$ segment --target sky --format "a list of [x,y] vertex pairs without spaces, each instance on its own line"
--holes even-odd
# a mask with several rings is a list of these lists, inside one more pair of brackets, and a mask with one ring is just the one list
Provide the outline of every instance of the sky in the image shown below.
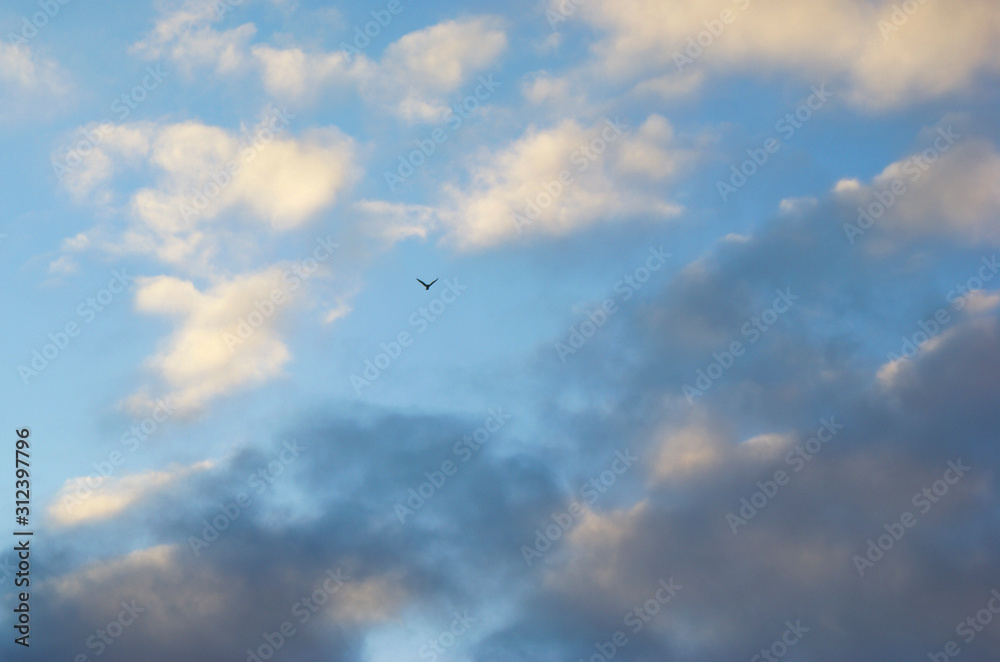
[[[1000,513],[998,509],[1000,346],[999,12],[993,0],[814,0],[516,0],[510,4],[241,0],[88,3],[84,0],[12,0],[0,7],[1,305],[0,412],[10,455],[27,439],[29,504],[15,504],[16,458],[6,466],[0,508],[13,519],[0,559],[6,620],[2,659],[57,660],[607,662],[995,660],[1000,641]],[[30,571],[19,577],[17,545],[29,537]]]

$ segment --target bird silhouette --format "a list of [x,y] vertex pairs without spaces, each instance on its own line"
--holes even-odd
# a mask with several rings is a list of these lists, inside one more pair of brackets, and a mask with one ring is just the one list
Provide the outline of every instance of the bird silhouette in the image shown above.
[[429,290],[432,285],[437,282],[438,279],[436,279],[429,284],[425,283],[417,277],[418,282],[425,287],[425,290]]

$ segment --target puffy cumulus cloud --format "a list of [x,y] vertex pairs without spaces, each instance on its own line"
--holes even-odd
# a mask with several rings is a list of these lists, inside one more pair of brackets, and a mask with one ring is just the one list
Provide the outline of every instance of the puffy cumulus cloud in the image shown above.
[[995,221],[1000,209],[1000,155],[992,141],[976,136],[962,136],[949,125],[921,138],[927,147],[892,163],[865,185],[852,179],[839,180],[834,189],[834,198],[848,206],[858,218],[843,227],[852,243],[865,241],[868,230],[878,238],[872,244],[879,247],[897,243],[901,240],[923,236],[934,236],[970,244],[996,244],[1000,239],[1000,228]]
[[331,54],[315,54],[307,53],[298,48],[279,49],[266,45],[257,45],[252,48],[252,54],[261,67],[264,87],[271,95],[280,98],[291,98],[295,99],[307,97],[323,87],[334,83],[352,81],[360,64],[351,64],[345,53],[339,51]]
[[398,115],[410,121],[438,121],[447,110],[447,97],[455,92],[473,76],[493,64],[506,49],[507,39],[499,20],[491,17],[480,17],[458,21],[446,21],[406,35],[386,48],[377,67],[368,69],[362,80],[363,93],[375,100],[392,106]]
[[[844,81],[853,104],[873,109],[885,109],[966,89],[980,73],[996,74],[999,69],[992,46],[1000,35],[1000,21],[990,0],[977,0],[956,6],[933,2],[910,2],[906,14],[894,0],[849,0],[822,0],[805,4],[787,0],[764,3],[743,0],[685,1],[672,4],[668,12],[658,0],[596,0],[579,4],[579,13],[588,24],[607,34],[594,47],[601,68],[611,76],[632,75],[651,77],[648,89],[661,89],[670,95],[694,86],[692,71],[747,72],[794,71],[813,81],[832,77]],[[562,0],[551,0],[551,9],[557,13]]]
[[520,234],[559,236],[574,232],[606,219],[643,214],[671,217],[681,212],[679,207],[646,190],[635,182],[635,174],[641,172],[645,178],[661,183],[674,174],[678,166],[692,155],[692,151],[677,145],[668,120],[652,114],[635,132],[631,131],[617,118],[586,127],[573,120],[566,120],[551,129],[541,130],[531,127],[511,145],[485,159],[470,172],[471,184],[464,190],[453,184],[445,188],[449,199],[440,213],[448,234],[445,240],[463,249],[479,249],[516,239]]
[[335,202],[338,195],[353,182],[356,172],[353,141],[333,127],[310,130],[297,138],[285,133],[292,117],[283,111],[271,110],[258,125],[238,133],[193,121],[171,124],[144,123],[91,127],[99,136],[92,152],[64,176],[63,184],[77,200],[89,199],[100,205],[115,206],[116,197],[113,185],[117,174],[127,168],[150,174],[154,184],[130,192],[127,213],[134,221],[120,237],[107,237],[104,242],[117,251],[151,253],[164,262],[188,266],[205,266],[218,249],[228,226],[220,222],[226,214],[267,224],[274,232],[295,229]]
[[52,523],[58,526],[71,526],[109,519],[137,504],[150,495],[165,488],[194,473],[210,470],[216,465],[212,460],[206,460],[188,466],[174,467],[164,471],[151,471],[121,476],[99,477],[78,477],[67,480],[56,494],[47,511]]
[[235,70],[243,64],[249,42],[257,32],[255,26],[250,22],[220,33],[210,25],[219,21],[239,3],[231,3],[214,0],[186,0],[182,5],[165,8],[153,29],[147,36],[132,46],[131,51],[149,60],[168,58],[189,74],[199,67],[213,67],[218,73],[227,73]]
[[332,53],[307,53],[298,48],[280,49],[265,45],[254,46],[252,52],[262,69],[265,89],[273,96],[284,99],[299,99],[311,96],[324,86],[349,83],[357,86],[365,99],[408,121],[419,122],[438,121],[448,109],[447,100],[475,75],[494,64],[507,47],[507,38],[498,19],[489,16],[454,21],[446,21],[405,35],[387,47],[377,62],[361,54],[350,57],[343,51]]
[[629,140],[622,145],[618,164],[623,173],[642,176],[655,180],[661,180],[673,175],[680,164],[682,154],[667,149],[674,141],[674,134],[672,126],[663,116],[653,114],[637,130],[633,140]]
[[77,159],[70,159],[70,154],[53,154],[53,158],[62,166],[57,173],[64,188],[79,202],[91,201],[108,205],[113,198],[112,193],[105,185],[125,166],[137,166],[149,155],[153,138],[156,132],[156,125],[149,122],[139,122],[124,125],[92,123],[78,128],[70,142],[85,143],[92,148],[86,155],[82,155]]
[[24,118],[30,113],[31,118],[48,114],[55,103],[63,100],[72,88],[69,78],[56,61],[38,56],[28,45],[0,43],[0,92],[6,100],[0,112],[0,122]]
[[342,50],[330,53],[305,51],[299,47],[280,48],[265,44],[250,44],[257,30],[250,22],[220,33],[210,25],[224,17],[218,7],[233,7],[211,0],[188,0],[182,5],[165,12],[149,35],[132,47],[133,51],[148,59],[168,57],[189,73],[198,67],[212,66],[220,73],[230,73],[242,68],[247,61],[255,63],[261,72],[263,84],[268,93],[284,102],[307,100],[328,86],[350,84],[358,88],[363,98],[408,121],[425,122],[438,120],[448,109],[447,99],[475,75],[495,63],[507,48],[507,38],[500,18],[488,16],[445,21],[407,34],[388,46],[377,62],[360,53],[351,56]]
[[[139,312],[169,316],[177,321],[177,327],[162,349],[148,361],[148,365],[161,380],[181,413],[193,413],[202,409],[210,400],[238,389],[259,384],[281,374],[282,368],[291,358],[291,353],[279,336],[279,325],[300,293],[301,279],[292,272],[279,265],[259,272],[241,275],[215,284],[200,292],[192,282],[169,276],[138,278],[134,305]],[[136,411],[144,411],[152,400],[144,390],[129,398],[128,404]]]

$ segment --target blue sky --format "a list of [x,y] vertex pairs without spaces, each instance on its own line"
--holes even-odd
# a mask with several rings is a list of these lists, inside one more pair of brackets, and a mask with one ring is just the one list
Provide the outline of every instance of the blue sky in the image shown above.
[[[998,536],[995,434],[1000,300],[995,279],[1000,176],[996,114],[1000,15],[988,0],[952,4],[856,0],[793,2],[610,0],[424,4],[401,0],[373,4],[264,0],[92,4],[8,2],[0,12],[0,138],[6,219],[0,231],[4,336],[0,390],[8,433],[27,427],[32,437],[32,648],[2,644],[28,659],[221,660],[385,660],[580,660],[750,660],[763,648],[789,660],[932,658],[953,641],[965,660],[988,660],[1000,643],[997,624],[960,625],[989,609]],[[324,605],[301,623],[292,605],[316,590]],[[645,604],[657,607],[635,632],[626,615]],[[898,539],[882,540],[907,513],[914,517]],[[108,643],[99,634],[120,617],[121,632]],[[348,580],[317,589],[338,567]],[[5,565],[5,603],[17,597]],[[121,601],[144,608],[132,622]],[[13,478],[1,501],[13,509]]]

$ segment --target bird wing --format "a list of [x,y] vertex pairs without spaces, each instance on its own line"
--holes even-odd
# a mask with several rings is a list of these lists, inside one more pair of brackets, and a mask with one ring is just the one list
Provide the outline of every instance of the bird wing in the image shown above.
[[416,280],[422,285],[426,287],[430,287],[428,285],[418,278]]
[[440,279],[435,279],[435,280],[431,282],[431,283],[427,285],[428,288],[438,281]]

